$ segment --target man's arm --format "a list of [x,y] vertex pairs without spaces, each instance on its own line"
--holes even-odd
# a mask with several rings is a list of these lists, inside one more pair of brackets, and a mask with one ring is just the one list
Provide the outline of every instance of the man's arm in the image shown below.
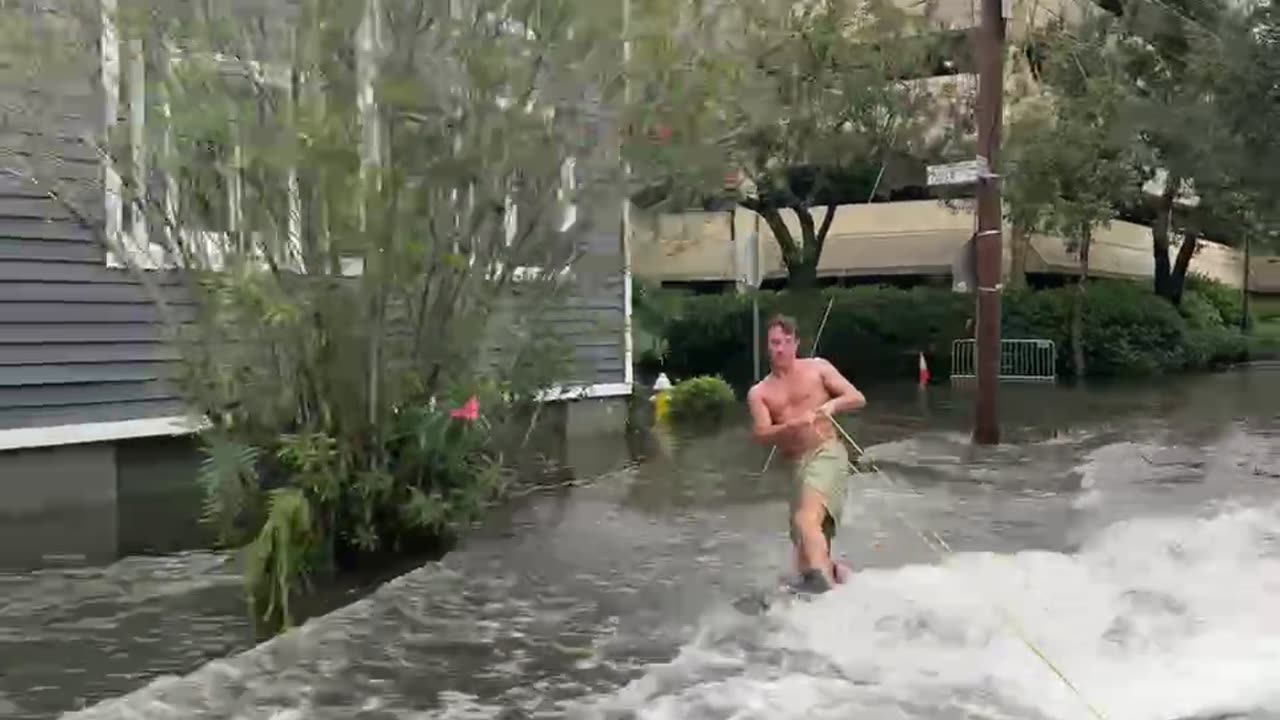
[[833,397],[819,408],[819,412],[830,415],[861,409],[866,405],[865,396],[828,361],[818,358],[820,375],[827,390]]
[[750,389],[747,397],[749,407],[753,421],[753,436],[757,442],[764,444],[774,444],[779,436],[792,428],[796,422],[777,424],[773,422],[772,415],[764,401],[763,394],[757,385]]

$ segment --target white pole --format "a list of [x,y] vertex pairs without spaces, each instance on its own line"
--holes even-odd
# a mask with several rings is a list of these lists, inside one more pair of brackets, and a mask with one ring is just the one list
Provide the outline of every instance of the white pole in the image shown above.
[[753,381],[757,382],[762,378],[761,357],[760,314],[758,300],[758,294],[761,284],[761,273],[759,255],[759,215],[754,215],[755,226],[750,239],[750,268],[752,291],[753,361]]
[[[632,314],[633,286],[630,239],[629,235],[631,230],[629,192],[630,168],[624,161],[623,192],[621,214],[621,240],[623,288],[624,382],[630,387],[634,382],[634,347]],[[625,109],[629,110],[630,95],[629,74],[629,65],[631,50],[629,32],[630,0],[623,0],[622,32],[623,36],[623,84]]]

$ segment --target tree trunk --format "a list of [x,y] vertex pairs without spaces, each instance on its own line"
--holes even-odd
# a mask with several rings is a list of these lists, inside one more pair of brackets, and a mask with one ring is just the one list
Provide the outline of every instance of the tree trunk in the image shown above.
[[767,223],[779,246],[788,275],[788,287],[795,290],[808,290],[817,286],[817,271],[823,246],[835,213],[835,205],[829,206],[821,227],[816,227],[809,209],[800,205],[790,208],[796,213],[802,236],[798,244],[781,216],[781,208],[765,205],[748,205],[744,203],[745,207],[754,211]]
[[793,290],[800,291],[806,291],[815,288],[817,284],[817,270],[816,263],[810,263],[806,261],[802,261],[793,265],[788,264],[788,287]]
[[1184,239],[1175,260],[1173,268],[1168,280],[1168,293],[1166,297],[1174,306],[1179,306],[1181,301],[1190,264],[1198,248],[1199,238],[1194,235],[1187,235]]
[[1026,268],[1027,259],[1030,248],[1030,234],[1021,228],[1014,226],[1011,233],[1011,266],[1009,278],[1009,289],[1023,289],[1027,287]]
[[751,203],[741,203],[746,207],[759,215],[768,226],[780,250],[784,266],[787,270],[789,283],[794,281],[794,269],[802,264],[801,252],[794,239],[790,230],[782,219],[780,209],[771,205]]
[[1180,177],[1171,174],[1167,177],[1165,188],[1157,203],[1156,214],[1152,229],[1154,266],[1153,271],[1154,293],[1173,302],[1172,283],[1172,276],[1169,258],[1170,236],[1172,232],[1172,222],[1176,196],[1182,182]]
[[1081,232],[1079,254],[1079,272],[1072,316],[1071,327],[1071,339],[1075,374],[1078,381],[1083,381],[1086,374],[1086,364],[1084,348],[1084,321],[1085,303],[1089,270],[1089,259],[1091,244],[1091,229],[1083,228]]

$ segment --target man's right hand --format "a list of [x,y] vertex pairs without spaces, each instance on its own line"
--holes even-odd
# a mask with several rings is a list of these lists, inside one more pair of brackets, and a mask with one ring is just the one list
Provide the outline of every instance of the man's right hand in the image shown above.
[[785,424],[788,428],[797,429],[813,425],[818,419],[818,415],[815,411],[809,410],[788,420]]

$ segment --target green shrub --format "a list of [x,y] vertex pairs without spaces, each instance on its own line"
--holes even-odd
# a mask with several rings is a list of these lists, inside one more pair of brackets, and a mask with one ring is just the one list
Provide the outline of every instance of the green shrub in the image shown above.
[[1240,327],[1243,316],[1243,298],[1240,290],[1217,280],[1198,274],[1191,274],[1187,277],[1182,304],[1186,304],[1188,295],[1194,294],[1215,309],[1222,324],[1228,327]]
[[1125,281],[1102,280],[1090,282],[1085,303],[1085,327],[1084,334],[1086,365],[1090,376],[1142,376],[1182,370],[1185,366],[1186,323],[1175,308],[1166,301],[1154,295],[1146,285]]
[[[797,319],[802,356],[809,354],[828,304],[832,306],[819,342],[819,354],[833,361],[844,372],[860,379],[911,378],[916,374],[918,353],[924,352],[932,368],[946,365],[953,339],[964,336],[966,323],[972,315],[973,297],[935,288],[902,289],[881,287],[861,287],[806,294],[763,292],[759,294],[763,373],[768,371],[763,345],[768,319],[778,311]],[[684,300],[681,316],[667,322],[666,371],[676,376],[720,375],[741,393],[752,384],[752,302],[749,294],[700,295]]]
[[1275,323],[1280,324],[1280,296],[1265,296],[1253,294],[1251,301],[1251,312],[1256,322],[1260,324],[1271,323]]
[[667,322],[665,369],[672,377],[691,377],[703,375],[718,375],[740,390],[750,385],[752,370],[751,339],[752,335],[750,298],[737,294],[693,296],[684,302],[680,316]]
[[1273,321],[1269,323],[1260,323],[1254,327],[1252,333],[1245,338],[1248,358],[1254,360],[1280,359],[1280,322]]
[[1221,327],[1188,329],[1186,344],[1186,370],[1197,370],[1216,367],[1247,360],[1250,354],[1250,346],[1245,336],[1236,328]]
[[669,409],[671,420],[678,425],[705,428],[717,427],[730,415],[737,403],[733,389],[726,381],[717,376],[700,376],[693,377],[676,384],[670,391],[670,404]]
[[[943,288],[900,288],[863,286],[849,289],[838,288],[805,295],[763,292],[759,296],[762,343],[768,318],[775,312],[785,312],[798,319],[802,355],[808,355],[828,301],[833,301],[818,351],[856,382],[913,378],[917,370],[917,353],[924,353],[935,378],[944,379],[950,375],[950,352],[953,339],[970,336],[975,298]],[[1183,313],[1152,293],[1147,283],[1103,279],[1091,281],[1086,288],[1084,337],[1086,366],[1091,377],[1140,376],[1205,368],[1246,358],[1269,345],[1246,340],[1225,321],[1223,307],[1229,312],[1228,293],[1197,290],[1187,292]],[[684,299],[678,316],[665,321],[667,348],[663,368],[673,376],[720,375],[742,394],[752,384],[751,297],[745,294],[699,295]],[[1010,339],[1048,339],[1056,342],[1059,375],[1073,375],[1070,339],[1070,318],[1076,290],[1075,286],[1038,291],[1018,290],[1005,293],[1002,304],[1002,335]]]
[[1189,329],[1209,329],[1226,327],[1221,311],[1205,295],[1193,290],[1186,290],[1183,295],[1181,303],[1178,309],[1180,313],[1185,319]]
[[[1183,346],[1185,342],[1186,323],[1169,303],[1157,297],[1146,287],[1135,283],[1102,279],[1087,284],[1084,305],[1084,355],[1088,374],[1095,377],[1151,375],[1181,369],[1184,364]],[[1055,342],[1058,355],[1058,371],[1061,376],[1075,375],[1070,330],[1071,313],[1077,290],[1071,286],[1040,291],[1022,290],[1006,294],[1003,304],[1003,333],[1005,338],[1044,338]]]

